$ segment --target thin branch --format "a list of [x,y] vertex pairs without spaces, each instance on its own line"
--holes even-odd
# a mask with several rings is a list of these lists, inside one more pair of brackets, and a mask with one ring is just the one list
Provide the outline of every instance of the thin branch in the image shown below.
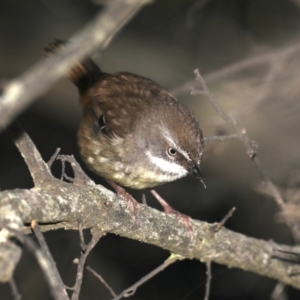
[[[82,170],[80,166],[73,156],[63,155],[58,155],[56,158],[62,162],[62,179],[64,178],[68,180],[73,183],[80,184],[84,184],[94,186],[95,184]],[[74,177],[71,177],[66,174],[65,169],[65,163],[68,162],[71,166],[74,173]]]
[[279,248],[275,246],[273,248],[273,252],[272,257],[278,258],[286,261],[298,263],[300,262],[300,254],[299,249],[297,246],[293,248],[279,247]]
[[[47,164],[45,163],[40,154],[35,147],[32,141],[29,137],[19,125],[13,124],[9,130],[9,134],[23,157],[29,169],[31,175],[33,179],[35,186],[42,184],[46,180],[51,179],[51,175],[50,170]],[[32,152],[24,151],[24,149],[32,149]]]
[[61,279],[59,275],[57,278],[57,271],[56,266],[54,269],[52,264],[49,260],[47,256],[42,252],[32,240],[32,239],[14,229],[4,226],[2,227],[6,229],[11,232],[18,241],[24,244],[29,251],[33,254],[41,268],[45,277],[47,283],[49,287],[50,292],[52,296],[55,300],[70,300],[65,289],[61,284]]
[[201,88],[200,90],[192,90],[191,93],[193,95],[200,93],[201,94],[207,96],[208,99],[211,105],[215,110],[219,116],[225,120],[225,122],[229,124],[232,128],[236,130],[240,137],[241,133],[240,130],[238,130],[236,121],[227,114],[218,104],[214,97],[211,93],[206,83],[200,73],[198,69],[197,68],[194,72],[196,79],[199,83]]
[[76,277],[76,281],[73,289],[74,291],[71,298],[72,300],[76,300],[80,298],[79,297],[83,276],[83,274],[85,262],[88,256],[94,247],[103,235],[103,231],[98,230],[98,231],[93,233],[90,241],[86,247],[85,252],[82,253],[79,260],[78,259],[78,264]]
[[208,300],[209,298],[211,282],[212,277],[211,274],[211,261],[207,261],[206,264],[206,269],[207,269],[206,273],[207,277],[206,284],[204,300]]
[[52,166],[55,160],[56,160],[59,153],[61,149],[59,148],[56,149],[56,150],[47,163],[47,164],[49,168],[50,170]]
[[80,217],[78,220],[78,229],[80,242],[80,246],[83,252],[85,252],[87,247],[86,243],[85,242],[83,230],[82,225],[82,221]]
[[205,144],[210,143],[217,141],[225,141],[235,139],[240,139],[239,135],[235,134],[232,134],[230,135],[215,136],[209,137],[204,138],[204,140]]
[[187,13],[186,22],[186,27],[187,29],[191,29],[193,26],[196,15],[196,13],[206,5],[210,0],[195,0],[194,2],[189,9]]
[[134,284],[125,290],[120,294],[116,297],[112,299],[114,300],[118,300],[124,297],[127,297],[125,298],[132,296],[136,291],[136,289],[149,280],[162,271],[166,268],[171,264],[178,260],[181,260],[185,258],[179,255],[172,254],[165,262],[153,270]]
[[11,278],[9,282],[9,284],[11,288],[12,295],[14,299],[15,300],[21,300],[22,298],[22,297],[19,292],[18,289],[18,288],[14,279],[15,278]]
[[42,252],[44,254],[48,261],[48,263],[51,267],[52,273],[54,274],[56,281],[57,286],[59,286],[59,289],[67,294],[65,288],[65,286],[63,282],[57,269],[56,264],[51,254],[47,244],[38,224],[34,219],[31,223],[31,228],[38,242]]
[[284,55],[273,60],[263,81],[263,83],[257,90],[256,95],[253,99],[243,106],[241,110],[239,110],[235,117],[236,119],[240,119],[245,115],[250,113],[250,110],[254,110],[254,108],[264,100],[267,99],[273,89],[271,88],[273,87],[272,83],[274,83],[276,79],[279,75],[283,73],[283,70],[286,66],[286,62],[287,56]]
[[[211,105],[215,110],[219,116],[225,120],[233,129],[237,133],[244,145],[246,152],[252,161],[257,171],[273,198],[276,202],[280,209],[283,211],[285,210],[286,204],[283,199],[275,185],[272,182],[265,171],[262,167],[260,162],[257,156],[256,150],[253,146],[253,142],[249,138],[245,129],[240,127],[235,120],[226,113],[220,106],[217,102],[214,97],[211,93],[205,81],[201,75],[198,69],[194,71],[196,79],[199,83],[201,87],[200,91],[204,93],[207,97]],[[290,221],[286,221],[287,224],[290,228],[295,239],[299,241],[300,239],[300,232],[298,226],[294,223]]]
[[[41,250],[48,259],[49,261],[52,265],[52,267],[56,268],[56,264],[51,254],[47,244],[42,233],[38,224],[34,219],[32,222],[31,220],[31,228],[38,242],[41,249]],[[62,285],[64,284],[61,281]]]
[[218,224],[217,222],[217,224],[214,230],[216,231],[214,232],[218,232],[225,224],[230,217],[232,217],[232,216],[236,209],[236,207],[233,207],[223,218]]
[[143,193],[142,196],[142,204],[147,205],[147,201],[145,193]]
[[275,287],[271,295],[271,300],[288,300],[288,296],[286,292],[286,287],[284,283],[278,282]]
[[9,82],[3,89],[0,99],[0,131],[2,130],[39,96],[48,90],[54,82],[64,75],[67,71],[76,61],[80,60],[97,49],[104,49],[112,39],[126,23],[128,23],[141,8],[141,7],[150,2],[149,0],[112,0],[107,2],[105,9],[89,24],[80,32],[72,37],[69,41],[67,46],[58,55],[42,61],[23,74]]
[[[276,63],[280,60],[285,60],[296,52],[300,50],[300,43],[295,43],[297,44],[292,45],[280,50],[267,53],[250,57],[245,59],[229,65],[219,70],[211,72],[205,76],[206,82],[210,84],[239,73],[250,68],[251,68],[266,64],[271,64]],[[190,89],[194,84],[194,79],[191,80],[182,84],[182,85],[172,89],[172,94],[177,97],[179,97],[188,93],[189,93]]]
[[[117,297],[117,295],[114,291],[109,285],[103,278],[102,276],[90,267],[86,265],[85,264],[85,269],[92,273],[108,290],[113,297]],[[78,259],[77,261],[74,261],[74,263],[78,263]]]

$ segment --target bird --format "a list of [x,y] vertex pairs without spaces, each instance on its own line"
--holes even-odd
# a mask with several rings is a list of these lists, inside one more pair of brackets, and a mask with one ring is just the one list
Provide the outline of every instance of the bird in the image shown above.
[[[196,117],[187,106],[180,102],[167,90],[154,81],[145,77],[128,72],[119,72],[111,74],[102,71],[89,56],[75,63],[68,72],[67,76],[78,88],[82,110],[82,116],[77,135],[79,151],[83,161],[89,169],[109,182],[119,191],[118,186],[128,187],[134,189],[144,189],[151,188],[179,179],[190,174],[201,182],[205,187],[200,168],[204,147],[204,141],[203,134]],[[67,43],[56,39],[45,48],[48,53],[56,53]]]

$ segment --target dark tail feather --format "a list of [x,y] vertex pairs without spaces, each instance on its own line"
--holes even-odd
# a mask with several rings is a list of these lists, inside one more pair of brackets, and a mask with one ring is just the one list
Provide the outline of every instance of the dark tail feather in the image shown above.
[[[86,90],[96,82],[103,74],[99,67],[95,63],[89,56],[82,61],[77,63],[68,71],[67,76],[75,85],[79,88],[80,92],[84,92]],[[52,42],[44,49],[48,57],[49,55],[58,53],[64,46],[67,43],[58,39],[56,39]]]

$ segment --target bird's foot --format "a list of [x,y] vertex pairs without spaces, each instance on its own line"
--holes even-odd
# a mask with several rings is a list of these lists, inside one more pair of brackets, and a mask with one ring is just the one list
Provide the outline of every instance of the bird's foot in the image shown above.
[[135,219],[138,212],[140,208],[140,206],[139,202],[136,201],[133,196],[130,195],[125,189],[114,182],[109,180],[106,181],[114,188],[114,189],[119,196],[127,202],[127,206],[130,212],[130,214],[134,221],[135,223]]
[[191,236],[193,236],[193,230],[191,224],[191,218],[188,216],[179,212],[170,206],[156,191],[152,189],[150,191],[152,194],[162,206],[166,214],[173,214],[184,224],[188,231]]

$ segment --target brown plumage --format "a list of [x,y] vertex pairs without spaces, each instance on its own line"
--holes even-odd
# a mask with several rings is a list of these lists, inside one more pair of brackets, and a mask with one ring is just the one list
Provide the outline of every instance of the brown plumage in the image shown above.
[[[78,134],[78,144],[82,158],[89,168],[101,176],[122,185],[137,189],[151,187],[183,177],[189,173],[201,180],[200,167],[200,162],[203,150],[203,137],[196,118],[186,106],[180,103],[165,89],[150,79],[127,72],[109,74],[102,72],[89,57],[77,64],[68,72],[68,76],[78,88],[83,111],[83,115]],[[62,47],[62,42],[58,41],[49,45],[48,52],[56,52],[58,48]]]

